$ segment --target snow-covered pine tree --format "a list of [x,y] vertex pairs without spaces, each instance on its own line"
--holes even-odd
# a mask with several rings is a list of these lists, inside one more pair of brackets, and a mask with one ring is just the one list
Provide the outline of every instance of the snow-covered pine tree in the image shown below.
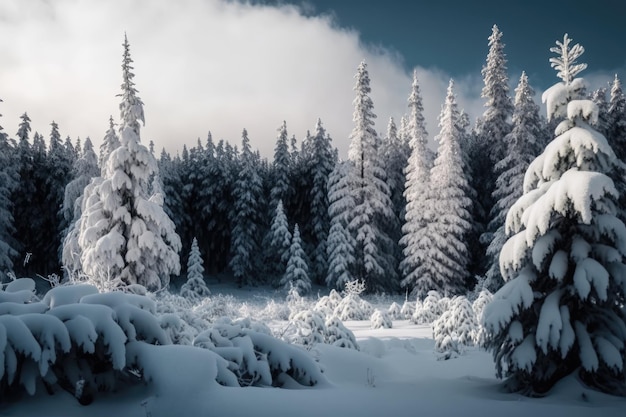
[[278,130],[279,134],[276,141],[274,156],[271,169],[271,176],[270,209],[273,212],[276,208],[279,201],[283,201],[283,205],[289,205],[291,196],[290,173],[290,163],[291,161],[288,144],[288,135],[286,122],[284,120]]
[[311,154],[310,165],[312,181],[312,186],[309,193],[311,202],[310,206],[311,220],[311,234],[313,249],[309,274],[312,280],[322,285],[325,280],[328,266],[327,251],[327,242],[330,226],[328,188],[329,177],[337,162],[337,155],[331,144],[332,140],[322,125],[322,121],[318,118],[315,129],[315,133],[311,139]]
[[486,253],[488,260],[485,285],[492,292],[497,291],[504,283],[500,273],[499,254],[506,240],[505,225],[506,215],[513,204],[522,195],[524,176],[529,164],[539,152],[539,143],[541,136],[541,120],[539,116],[539,107],[534,101],[534,90],[530,87],[526,74],[522,73],[516,90],[515,105],[513,116],[513,130],[503,138],[507,150],[506,155],[501,161],[496,164],[495,171],[499,172],[493,197],[496,202],[493,206],[490,223],[488,228],[491,232],[490,242]]
[[103,180],[92,195],[88,196],[82,216],[79,242],[82,252],[81,258],[83,270],[93,279],[109,278],[114,281],[113,286],[139,284],[150,290],[168,287],[170,275],[179,273],[180,263],[178,254],[181,244],[173,223],[164,211],[162,205],[162,198],[148,195],[150,183],[159,172],[156,160],[146,147],[140,143],[140,122],[144,122],[143,102],[138,96],[133,80],[134,76],[128,41],[125,35],[122,70],[123,78],[120,108],[121,117],[120,136],[122,144],[109,155]]
[[458,123],[459,113],[453,89],[454,85],[452,79],[447,90],[447,96],[439,120],[440,132],[436,139],[439,141],[438,154],[430,174],[430,188],[425,197],[424,216],[425,232],[421,235],[417,250],[421,252],[419,262],[415,270],[415,282],[414,291],[420,298],[425,296],[429,290],[436,290],[448,296],[464,293],[469,255],[466,239],[472,227],[470,213],[472,203],[467,194],[469,187],[465,172],[465,162],[460,148]]
[[296,224],[294,228],[293,236],[289,252],[289,258],[286,271],[280,282],[280,286],[286,290],[295,289],[300,296],[308,293],[311,291],[311,281],[308,275],[308,266],[306,260],[306,255],[303,249],[298,224]]
[[65,274],[76,274],[82,270],[80,260],[81,252],[78,240],[80,228],[80,224],[79,220],[82,214],[82,206],[84,191],[93,178],[97,178],[100,174],[100,170],[97,164],[97,156],[94,151],[92,143],[88,137],[84,144],[82,155],[75,162],[73,168],[73,173],[74,179],[66,185],[63,206],[61,212],[62,215],[69,226],[64,233],[60,250],[61,254],[61,259]]
[[550,50],[558,56],[549,60],[562,81],[545,91],[542,98],[546,105],[549,119],[564,118],[555,131],[555,137],[542,154],[530,164],[524,179],[524,194],[513,206],[507,216],[506,227],[513,235],[505,244],[500,256],[501,271],[507,283],[498,291],[483,313],[486,336],[485,347],[493,353],[498,377],[509,377],[509,388],[529,395],[544,394],[560,379],[576,371],[584,383],[607,392],[626,394],[624,379],[624,348],[626,340],[626,325],[622,307],[626,301],[626,226],[617,216],[616,202],[618,194],[613,182],[607,175],[616,161],[615,154],[605,138],[591,127],[597,116],[597,105],[583,98],[584,80],[576,77],[587,65],[575,62],[585,50],[578,44],[572,46],[568,34]]
[[353,275],[365,280],[370,291],[394,291],[399,287],[397,278],[395,254],[396,243],[390,237],[387,231],[392,229],[397,221],[392,206],[389,187],[386,182],[386,175],[379,150],[379,139],[374,127],[373,103],[369,95],[371,91],[369,75],[365,61],[361,63],[357,69],[355,90],[357,94],[353,103],[355,108],[353,116],[354,126],[350,138],[349,156],[352,195],[355,204],[349,216],[348,228],[355,242],[354,255]]
[[602,134],[603,136],[608,137],[609,118],[608,113],[609,104],[607,100],[607,88],[599,88],[593,91],[592,91],[588,98],[595,103],[598,108],[598,120],[594,123],[593,128]]
[[16,190],[19,184],[18,167],[15,163],[16,150],[9,140],[8,136],[0,125],[0,282],[6,281],[6,274],[13,271],[13,262],[18,253],[16,249],[16,243],[13,235],[15,231],[12,209],[13,203],[11,197]]
[[[406,201],[403,195],[405,186],[406,178],[404,173],[411,151],[408,141],[403,141],[399,135],[393,116],[389,121],[386,134],[382,142],[380,151],[382,155],[391,199],[393,209],[396,221],[392,225],[393,229],[388,231],[390,238],[395,242],[399,242],[402,234],[400,219],[404,220],[406,208]],[[399,263],[401,259],[402,252],[399,245],[395,245],[397,251],[394,255]]]
[[616,74],[613,82],[611,86],[608,113],[608,119],[609,129],[607,137],[619,160],[626,163],[626,96],[623,91],[620,80]]
[[263,247],[264,255],[264,267],[268,274],[276,278],[284,276],[290,255],[290,249],[292,240],[292,236],[289,227],[288,221],[284,211],[282,200],[279,200],[276,207],[270,229],[266,235]]
[[244,129],[242,133],[242,146],[238,176],[234,184],[233,194],[234,204],[232,223],[231,256],[229,265],[239,286],[254,284],[257,280],[257,264],[259,249],[258,239],[260,219],[260,207],[263,189],[261,178],[257,170],[257,158],[251,149],[247,131]]
[[[420,246],[421,237],[425,230],[425,197],[428,193],[431,167],[429,153],[427,149],[427,134],[423,112],[422,99],[416,72],[414,72],[411,93],[408,100],[409,116],[406,132],[409,140],[411,151],[405,170],[406,181],[404,187],[404,197],[406,201],[406,208],[400,243],[403,249],[403,258],[400,264],[402,275],[401,286],[413,290],[419,277],[416,272],[423,259],[425,248]],[[430,289],[427,285],[422,292],[426,291]]]
[[203,261],[198,244],[197,239],[194,238],[192,242],[187,264],[187,281],[182,286],[180,292],[181,296],[192,299],[197,298],[203,298],[210,295],[210,291],[206,285],[203,274],[204,272]]
[[351,177],[349,173],[351,168],[349,162],[339,162],[329,176],[328,185],[329,208],[328,210],[331,223],[326,245],[328,264],[328,269],[326,277],[326,285],[330,288],[342,290],[346,283],[354,279],[351,268],[354,262],[354,243],[351,235],[347,228],[349,214],[354,206],[354,200],[350,192],[350,183]]
[[98,162],[99,168],[100,166],[102,176],[104,176],[108,159],[110,154],[121,145],[120,140],[117,134],[114,121],[112,116],[110,116],[109,121],[109,128],[106,132],[101,145],[100,146],[100,150]]

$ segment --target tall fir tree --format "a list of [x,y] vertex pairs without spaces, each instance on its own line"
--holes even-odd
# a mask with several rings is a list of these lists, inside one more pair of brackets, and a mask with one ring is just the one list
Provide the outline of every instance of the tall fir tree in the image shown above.
[[149,191],[154,176],[158,176],[158,166],[156,160],[146,147],[140,143],[140,122],[144,123],[143,103],[137,94],[128,40],[125,35],[122,69],[123,78],[120,108],[120,146],[109,155],[103,180],[88,198],[81,219],[79,243],[81,250],[82,269],[94,280],[107,288],[138,284],[150,290],[157,290],[169,285],[170,275],[180,273],[180,263],[178,253],[181,247],[180,237],[175,232],[174,224],[164,211],[162,205],[162,196],[150,196]]
[[493,300],[484,310],[483,319],[487,334],[485,347],[493,353],[498,377],[509,378],[508,388],[530,395],[544,394],[561,378],[576,372],[584,383],[604,391],[624,395],[626,391],[624,380],[624,348],[626,341],[626,323],[622,307],[626,301],[626,266],[623,259],[626,254],[626,226],[617,216],[618,193],[613,182],[607,175],[617,159],[607,140],[592,127],[598,116],[598,108],[593,102],[584,99],[584,80],[576,77],[587,65],[576,62],[585,50],[578,44],[570,46],[571,40],[566,33],[563,40],[550,50],[558,56],[549,60],[562,81],[545,91],[542,98],[546,105],[549,119],[562,119],[555,131],[555,138],[530,165],[525,176],[523,195],[513,206],[507,215],[506,228],[513,233],[504,246],[500,260],[502,274],[507,282],[494,296]]
[[325,283],[327,268],[328,270],[326,244],[330,227],[328,188],[329,177],[337,162],[337,155],[331,144],[332,140],[322,125],[322,121],[318,118],[314,134],[311,139],[310,176],[312,180],[312,186],[309,191],[311,220],[310,225],[313,250],[309,271],[309,275],[314,282],[321,284]]
[[290,168],[291,157],[289,151],[287,126],[284,120],[278,130],[279,134],[276,141],[274,156],[271,169],[271,182],[270,205],[270,211],[274,211],[279,201],[283,201],[283,206],[286,202],[288,207],[289,205],[292,192],[290,181],[291,177]]
[[604,136],[607,137],[608,133],[609,125],[609,120],[608,110],[609,104],[607,100],[607,88],[598,88],[589,94],[589,99],[593,102],[598,106],[598,118],[593,127]]
[[620,80],[616,74],[613,82],[611,86],[608,110],[608,138],[617,156],[622,162],[626,163],[626,96],[623,91]]
[[403,256],[400,266],[402,277],[401,286],[411,290],[415,288],[419,277],[416,273],[418,267],[422,262],[425,248],[420,247],[421,237],[425,231],[425,214],[424,199],[428,192],[430,178],[431,160],[427,144],[428,133],[425,127],[424,110],[416,71],[414,74],[411,93],[408,100],[409,116],[406,128],[406,133],[409,140],[411,151],[405,170],[406,178],[403,195],[406,202],[406,208],[400,243],[403,249]]
[[239,286],[258,284],[258,260],[260,252],[259,243],[259,238],[261,218],[262,182],[257,169],[257,158],[251,148],[247,132],[244,128],[242,135],[242,146],[238,176],[234,184],[233,195],[234,203],[233,210],[230,267]]
[[279,200],[276,207],[270,229],[265,237],[263,246],[264,264],[264,270],[272,277],[280,278],[284,275],[289,257],[289,253],[292,237],[289,227],[288,221],[284,211],[282,200]]
[[539,152],[539,145],[541,137],[541,121],[539,115],[539,107],[534,101],[534,91],[529,84],[526,74],[522,73],[516,90],[515,105],[513,116],[513,130],[503,138],[507,149],[507,156],[496,165],[495,169],[499,174],[493,196],[496,202],[491,213],[489,245],[487,249],[488,265],[484,285],[492,292],[497,291],[504,283],[500,273],[499,254],[506,240],[505,225],[506,216],[510,208],[522,195],[524,176],[529,164]]
[[355,87],[356,97],[353,102],[355,110],[353,116],[354,126],[350,137],[349,158],[352,168],[350,172],[353,198],[355,203],[349,217],[348,228],[354,239],[354,276],[364,280],[369,291],[396,291],[399,287],[397,276],[397,265],[395,257],[397,243],[392,240],[387,231],[393,229],[397,220],[393,211],[389,188],[386,182],[386,175],[379,150],[379,139],[374,127],[374,120],[376,116],[373,111],[373,103],[369,95],[371,91],[369,74],[365,62],[361,62],[357,70]]
[[471,230],[471,201],[468,195],[469,184],[465,172],[465,161],[460,146],[459,112],[453,90],[454,85],[451,80],[447,90],[446,99],[439,119],[440,133],[436,138],[439,142],[438,153],[430,173],[429,189],[425,197],[424,220],[425,229],[416,247],[421,253],[415,273],[415,285],[412,291],[422,298],[432,289],[449,296],[462,294],[466,290],[467,268],[469,261],[469,251],[467,245],[467,237]]

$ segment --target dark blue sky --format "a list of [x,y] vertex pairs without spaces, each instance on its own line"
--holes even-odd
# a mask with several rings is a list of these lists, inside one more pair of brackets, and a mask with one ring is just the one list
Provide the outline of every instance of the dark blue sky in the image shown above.
[[[548,50],[567,32],[575,42],[584,46],[586,51],[582,61],[589,63],[588,71],[617,72],[622,79],[626,79],[626,0],[569,1],[559,0],[418,0],[414,1],[406,0],[289,0],[279,2],[302,5],[312,14],[333,14],[339,27],[352,28],[359,32],[364,42],[397,51],[403,58],[407,69],[417,66],[441,69],[455,77],[480,72],[488,51],[488,40],[493,24],[497,24],[503,33],[510,79],[517,80],[522,70],[526,71],[534,85],[542,90],[557,81],[555,73],[550,67],[548,59],[553,54]],[[273,0],[260,1],[275,4]]]

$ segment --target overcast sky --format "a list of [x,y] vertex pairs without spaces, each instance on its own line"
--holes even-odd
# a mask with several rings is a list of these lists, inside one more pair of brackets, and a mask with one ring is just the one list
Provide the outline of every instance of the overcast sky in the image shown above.
[[[436,121],[449,79],[454,76],[460,105],[474,118],[483,112],[481,69],[488,51],[487,39],[495,22],[503,32],[513,85],[518,81],[521,69],[526,69],[538,91],[557,81],[555,76],[550,80],[549,49],[565,30],[590,51],[582,57],[590,66],[584,74],[594,86],[606,84],[615,72],[625,78],[626,58],[621,42],[626,38],[626,25],[617,21],[626,12],[621,0],[599,0],[583,12],[568,2],[553,1],[543,9],[533,6],[534,0],[511,2],[517,12],[500,11],[492,1],[472,2],[472,9],[451,6],[455,1],[432,2],[362,1],[253,2],[210,0],[1,0],[0,5],[0,89],[2,125],[11,136],[16,133],[20,115],[27,110],[34,129],[48,137],[52,119],[58,123],[63,137],[90,137],[97,147],[108,127],[109,114],[118,120],[123,32],[129,37],[139,95],[145,103],[146,125],[142,132],[142,142],[154,141],[159,152],[162,147],[173,153],[203,140],[211,130],[213,137],[239,144],[243,127],[248,130],[252,145],[271,158],[279,126],[286,119],[289,133],[301,140],[320,117],[344,157],[352,125],[354,74],[363,59],[369,66],[378,131],[385,132],[390,115],[398,120],[406,111],[406,101],[410,91],[412,68],[417,67],[422,89],[428,129],[431,138],[437,134]],[[547,13],[561,2],[575,11]],[[522,25],[523,19],[547,15]]]

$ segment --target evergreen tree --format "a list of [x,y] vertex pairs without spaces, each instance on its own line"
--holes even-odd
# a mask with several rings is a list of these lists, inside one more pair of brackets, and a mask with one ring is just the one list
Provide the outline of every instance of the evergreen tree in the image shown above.
[[608,133],[609,123],[608,117],[609,119],[608,110],[609,104],[607,100],[607,88],[598,88],[589,95],[589,99],[593,102],[598,106],[598,119],[595,123],[593,127],[604,136],[607,137]]
[[118,136],[115,128],[115,124],[112,116],[110,116],[109,123],[109,128],[106,132],[102,143],[100,147],[100,152],[99,157],[98,164],[101,170],[101,174],[104,175],[108,158],[111,153],[121,145],[120,140]]
[[306,261],[306,254],[302,248],[298,224],[296,224],[294,228],[293,236],[289,252],[289,258],[285,274],[279,284],[286,290],[295,289],[300,296],[308,293],[311,291],[311,282],[308,276],[308,267]]
[[93,146],[89,138],[85,141],[83,153],[78,160],[74,163],[73,170],[74,179],[66,185],[61,215],[69,226],[64,232],[60,249],[62,265],[66,274],[71,274],[75,275],[81,271],[80,256],[81,251],[78,244],[79,230],[79,220],[82,214],[82,206],[84,191],[93,179],[99,177],[100,170],[97,164],[98,158],[94,151]]
[[485,66],[482,70],[484,85],[481,96],[486,99],[485,105],[486,109],[482,119],[481,134],[485,137],[489,147],[491,160],[494,165],[504,158],[506,149],[503,139],[511,130],[510,121],[513,111],[513,107],[509,95],[506,57],[502,40],[502,33],[495,24],[489,39],[489,51]]
[[14,160],[16,154],[15,150],[3,128],[0,125],[0,282],[6,281],[6,274],[13,271],[13,262],[18,253],[16,249],[16,243],[13,235],[15,231],[11,196],[16,190],[19,184],[18,170]]
[[471,229],[470,214],[471,202],[467,194],[469,186],[464,170],[465,163],[460,146],[459,113],[453,89],[453,82],[450,81],[445,102],[439,120],[440,132],[436,139],[439,141],[438,154],[430,174],[430,187],[426,196],[424,221],[425,229],[418,243],[418,249],[421,254],[415,273],[416,280],[413,291],[422,299],[430,290],[436,290],[448,296],[463,294],[467,272],[467,266],[469,262],[469,255],[466,238]]
[[289,225],[283,207],[282,200],[279,200],[276,207],[270,229],[265,238],[263,249],[265,253],[264,260],[264,265],[268,274],[273,277],[283,277],[289,259],[292,236],[289,230]]
[[133,80],[134,76],[128,41],[125,36],[122,70],[123,78],[120,108],[121,120],[120,133],[121,145],[109,155],[103,180],[87,198],[86,207],[82,214],[79,242],[82,252],[81,257],[83,270],[94,279],[106,279],[114,282],[105,282],[106,287],[139,284],[150,290],[168,286],[170,274],[179,274],[180,266],[178,254],[181,244],[173,224],[162,208],[162,197],[149,195],[150,180],[158,174],[158,166],[154,157],[145,146],[140,143],[140,122],[144,122],[143,102],[138,96]]
[[377,134],[373,127],[374,123],[373,103],[369,95],[371,91],[369,76],[365,62],[362,62],[357,69],[355,90],[357,94],[353,103],[355,107],[353,119],[355,125],[350,136],[349,160],[352,166],[350,174],[353,178],[351,190],[355,204],[349,218],[348,228],[354,239],[355,245],[354,256],[355,260],[354,269],[355,276],[366,281],[369,291],[395,291],[398,287],[395,256],[396,244],[386,232],[394,228],[396,220],[393,212],[389,188],[386,182],[386,175],[379,151],[379,142]]
[[354,178],[350,175],[351,167],[350,162],[339,162],[329,176],[328,187],[329,206],[328,211],[331,224],[326,244],[328,268],[326,279],[326,285],[330,288],[342,289],[346,283],[354,280],[352,269],[355,261],[354,256],[355,244],[351,235],[347,228],[350,214],[354,208],[355,204],[354,198],[351,192],[352,186],[350,181]]
[[571,39],[567,35],[552,49],[559,57],[549,59],[561,81],[542,94],[550,119],[565,118],[555,129],[555,138],[530,165],[525,176],[523,195],[513,206],[507,216],[506,228],[513,233],[502,249],[501,270],[506,282],[483,312],[486,335],[485,347],[493,353],[498,377],[509,377],[509,388],[528,394],[544,394],[560,379],[577,371],[583,382],[601,390],[624,395],[624,347],[626,340],[626,325],[622,307],[626,301],[626,266],[623,259],[626,254],[626,226],[617,216],[617,191],[612,180],[607,175],[617,159],[605,137],[591,127],[598,117],[598,107],[584,98],[584,80],[576,77],[587,65],[575,62],[585,50],[579,45],[570,45]]
[[621,82],[616,74],[611,87],[608,111],[608,138],[619,160],[626,163],[626,97],[622,89]]
[[280,200],[288,203],[291,196],[290,175],[290,155],[288,145],[288,136],[286,122],[283,121],[282,125],[278,130],[279,134],[276,143],[271,172],[271,185],[272,185],[270,197],[270,210],[274,210]]
[[262,182],[257,170],[257,160],[251,149],[247,132],[244,128],[242,135],[242,148],[240,159],[239,173],[235,182],[233,192],[234,203],[233,208],[234,215],[232,221],[231,257],[229,265],[239,286],[257,284],[257,276],[258,266],[255,262],[260,252],[258,242],[260,219],[260,207],[262,196]]
[[327,259],[327,249],[326,245],[330,226],[328,190],[329,175],[334,168],[337,161],[337,156],[331,145],[332,140],[324,128],[319,118],[316,124],[315,133],[311,139],[311,159],[310,164],[312,184],[310,191],[311,234],[313,251],[309,274],[313,281],[321,284],[325,282],[326,274],[328,268]]
[[427,147],[427,133],[425,126],[422,101],[416,72],[414,72],[412,90],[408,100],[409,104],[409,117],[406,132],[411,150],[411,154],[407,162],[405,173],[406,177],[404,195],[406,203],[405,221],[402,227],[402,236],[400,243],[403,248],[403,256],[400,266],[402,273],[402,286],[414,289],[419,277],[416,273],[418,267],[422,262],[426,248],[420,247],[421,237],[425,231],[426,220],[425,215],[424,199],[428,192],[430,177],[430,159]]
[[203,260],[198,245],[197,239],[194,238],[192,242],[187,264],[187,279],[186,283],[182,285],[180,292],[181,296],[192,299],[197,298],[203,298],[210,295],[210,291],[206,285],[203,274],[204,273]]
[[515,109],[513,115],[513,129],[504,139],[507,149],[507,156],[496,165],[496,171],[500,173],[497,179],[493,197],[496,202],[492,211],[492,219],[489,225],[491,233],[487,250],[488,264],[485,285],[490,291],[494,292],[504,284],[500,273],[499,254],[506,240],[505,225],[506,215],[513,204],[522,194],[524,175],[530,163],[538,153],[538,147],[541,135],[541,121],[539,117],[539,106],[533,101],[534,91],[530,86],[526,74],[522,73],[519,83],[515,91]]

